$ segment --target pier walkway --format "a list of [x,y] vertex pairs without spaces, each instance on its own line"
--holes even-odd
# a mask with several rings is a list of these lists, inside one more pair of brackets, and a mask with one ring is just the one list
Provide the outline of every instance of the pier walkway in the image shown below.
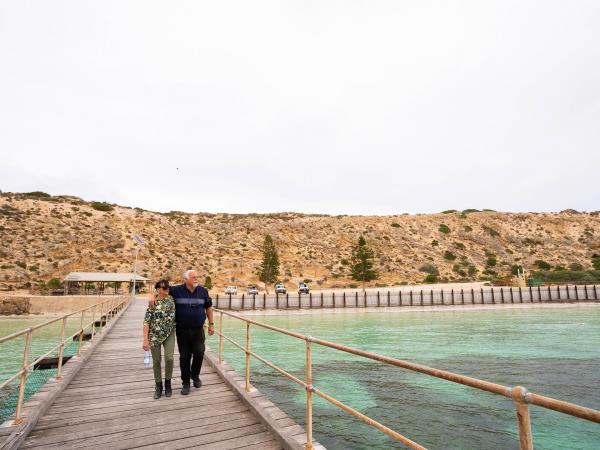
[[262,449],[303,448],[305,431],[257,391],[242,394],[230,384],[243,380],[232,371],[221,376],[224,370],[213,365],[214,357],[207,351],[201,374],[203,385],[200,389],[193,388],[188,396],[181,396],[177,353],[175,359],[172,398],[152,399],[154,384],[152,370],[143,366],[142,335],[142,324],[146,303],[145,299],[139,299],[130,305],[117,322],[108,330],[91,355],[66,387],[20,444],[18,448],[101,448],[105,449],[156,448],[181,449],[185,448],[242,449],[258,448]]

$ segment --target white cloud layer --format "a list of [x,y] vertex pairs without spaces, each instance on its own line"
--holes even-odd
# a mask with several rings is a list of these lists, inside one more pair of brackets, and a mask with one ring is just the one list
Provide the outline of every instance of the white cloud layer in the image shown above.
[[43,191],[160,210],[247,212],[287,211],[358,214],[389,214],[475,207],[515,211],[600,210],[596,173],[600,164],[600,4],[596,1],[436,1],[220,1],[202,2],[64,1],[3,2],[0,6],[0,188],[4,191]]

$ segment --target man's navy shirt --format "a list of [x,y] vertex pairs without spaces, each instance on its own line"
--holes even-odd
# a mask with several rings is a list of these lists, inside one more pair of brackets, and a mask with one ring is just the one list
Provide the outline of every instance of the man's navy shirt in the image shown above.
[[179,328],[201,328],[204,324],[206,317],[206,309],[212,306],[212,301],[207,290],[199,284],[191,293],[188,289],[185,284],[181,284],[169,287],[169,293],[173,298],[175,302],[176,312],[176,326]]

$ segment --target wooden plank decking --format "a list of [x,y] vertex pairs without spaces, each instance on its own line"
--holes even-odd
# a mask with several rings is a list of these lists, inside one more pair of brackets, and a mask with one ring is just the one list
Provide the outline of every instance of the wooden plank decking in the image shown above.
[[99,344],[89,359],[25,439],[19,448],[85,448],[124,449],[141,447],[172,449],[195,448],[224,449],[261,449],[300,448],[305,438],[305,431],[259,393],[255,391],[254,396],[270,413],[268,422],[275,422],[285,434],[296,441],[289,445],[282,442],[247,405],[236,394],[205,359],[201,374],[203,385],[200,389],[191,388],[190,396],[181,396],[177,353],[173,378],[173,397],[156,400],[152,399],[154,382],[152,370],[143,367],[142,334],[142,320],[146,305],[145,300],[138,299],[123,315]]

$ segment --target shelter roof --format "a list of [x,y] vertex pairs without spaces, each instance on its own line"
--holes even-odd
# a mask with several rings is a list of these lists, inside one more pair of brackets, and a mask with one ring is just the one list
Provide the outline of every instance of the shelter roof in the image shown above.
[[148,281],[149,279],[133,273],[115,273],[93,272],[71,272],[65,277],[64,281],[83,282],[134,282],[134,276],[136,281]]

